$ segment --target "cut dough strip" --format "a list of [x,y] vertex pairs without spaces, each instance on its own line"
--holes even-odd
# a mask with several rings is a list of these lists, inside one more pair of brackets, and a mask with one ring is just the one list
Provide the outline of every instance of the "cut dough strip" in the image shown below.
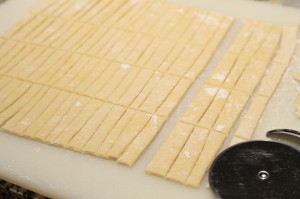
[[[32,11],[29,17],[6,34],[5,38],[0,38],[0,84],[1,94],[0,121],[3,130],[22,136],[47,143],[107,158],[111,158],[122,164],[132,166],[147,148],[178,105],[188,89],[205,68],[225,36],[233,22],[232,18],[202,10],[185,7],[178,4],[171,4],[160,0],[140,1],[118,0],[114,1],[104,0],[99,1],[89,0],[54,1],[45,0],[36,10]],[[203,143],[206,135],[198,126],[193,132],[192,137],[198,138],[198,143]],[[193,161],[188,163],[190,171],[196,160],[194,155]],[[190,148],[196,148],[192,139]]]
[[[23,136],[60,146],[77,150],[91,153],[95,155],[103,155],[103,157],[116,158],[122,157],[118,161],[131,166],[138,158],[154,138],[166,120],[162,117],[153,115],[139,111],[135,111],[118,106],[70,93],[51,88],[43,87],[34,85],[29,90],[29,84],[21,84],[21,81],[3,77],[2,82],[9,85],[2,88],[0,98],[8,107],[3,110],[0,116],[4,124],[1,129],[7,131]],[[18,92],[10,93],[4,90],[15,87]]]
[[176,160],[169,171],[166,177],[166,178],[183,183],[185,182],[197,161],[199,156],[202,151],[207,138],[209,133],[207,129],[204,129],[196,127],[185,144]]
[[252,131],[253,133],[255,129],[259,119],[260,119],[260,117],[263,113],[266,106],[269,100],[267,97],[257,95],[252,99],[250,107],[248,107],[248,108],[245,115],[244,115],[242,120],[240,122],[238,128],[235,133],[235,136],[246,140],[250,140],[252,136]]
[[[38,86],[32,85],[28,91],[21,97],[19,99],[15,92],[12,96],[16,100],[14,104],[12,104],[8,107],[5,107],[3,111],[1,111],[0,116],[0,122],[1,126],[12,117],[22,109],[41,89],[41,86]],[[1,128],[2,130],[2,127]]]
[[[278,45],[281,33],[281,29],[275,26],[267,25],[254,22],[247,22],[231,45],[228,52],[222,58],[195,98],[189,106],[177,125],[146,168],[147,172],[195,187],[199,186],[201,181],[213,160],[229,134],[233,126],[246,106],[251,96],[265,72],[270,60],[274,53]],[[192,129],[200,127],[205,131],[210,132],[206,141],[197,146],[205,145],[203,149],[195,149],[195,156],[191,157],[190,162],[186,160],[183,154],[186,148],[189,147],[191,142],[197,142],[197,137],[193,137],[190,131],[183,138],[179,132],[182,125]],[[242,40],[242,44],[234,44]],[[236,48],[241,51],[235,52]],[[187,166],[185,171],[183,165]]]
[[158,133],[164,123],[165,123],[166,119],[162,117],[154,115],[152,115],[151,119],[147,124],[143,130],[127,147],[123,154],[118,158],[117,162],[124,164],[128,166],[132,166],[142,154],[145,150],[147,148]]
[[203,149],[200,156],[197,161],[193,169],[190,174],[185,183],[186,185],[194,187],[198,187],[201,181],[204,177],[210,166],[212,162],[216,156],[224,142],[226,138],[226,135],[222,133],[218,132],[211,131],[208,136]]
[[261,83],[251,102],[241,120],[234,134],[234,138],[231,142],[232,145],[244,141],[250,140],[268,103],[276,89],[287,67],[288,67],[294,53],[296,46],[296,41],[298,37],[298,33],[299,29],[297,26],[284,26],[283,28],[281,41],[280,42],[280,47],[274,58],[272,63],[267,72],[263,78]]
[[178,155],[185,143],[188,139],[194,127],[192,125],[181,122],[179,122],[175,127],[165,142],[156,153],[156,154],[152,159],[146,168],[146,172],[157,175],[162,177],[166,176],[169,170],[175,161]]

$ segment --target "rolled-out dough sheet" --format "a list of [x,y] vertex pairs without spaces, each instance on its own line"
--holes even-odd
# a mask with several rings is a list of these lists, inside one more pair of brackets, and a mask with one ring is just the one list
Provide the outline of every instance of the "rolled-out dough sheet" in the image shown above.
[[[147,167],[146,171],[152,174],[158,175],[193,187],[198,187],[214,158],[230,133],[232,128],[246,106],[251,96],[264,75],[269,63],[270,59],[274,54],[278,46],[281,34],[281,27],[255,22],[246,22],[230,45],[228,49],[205,82],[204,86],[200,88],[199,92],[190,104],[172,132],[165,142],[161,147]],[[205,148],[192,158],[198,162],[189,166],[191,170],[183,170],[181,164],[187,164],[182,160],[185,147],[189,146],[189,142],[198,140],[189,134],[189,139],[182,138],[178,131],[179,127],[184,124],[192,128],[201,127],[210,132],[208,139],[205,143]],[[171,145],[179,142],[177,140],[181,140],[175,149]],[[237,53],[236,49],[241,49]],[[167,162],[168,164],[160,165]],[[211,143],[216,142],[216,144]]]
[[[282,30],[282,34],[280,43],[280,47],[273,59],[273,60],[262,80],[260,84],[244,114],[237,126],[237,128],[234,133],[234,137],[231,142],[232,145],[240,142],[249,140],[252,138],[253,134],[266,107],[281,80],[281,79],[289,65],[294,53],[296,46],[299,30],[299,26],[283,26]],[[296,105],[297,115],[299,115],[298,110],[298,102],[297,99],[295,103]],[[278,27],[274,32],[276,33],[278,31]],[[277,37],[275,33],[274,37]],[[283,58],[283,60],[280,59]]]

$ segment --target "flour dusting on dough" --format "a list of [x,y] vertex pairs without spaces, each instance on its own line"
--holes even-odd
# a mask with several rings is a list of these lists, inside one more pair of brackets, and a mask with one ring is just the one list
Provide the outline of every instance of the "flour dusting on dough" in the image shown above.
[[130,3],[133,4],[137,4],[141,2],[141,0],[130,0]]
[[121,64],[121,68],[123,69],[127,69],[131,67],[129,64]]
[[190,151],[186,150],[184,152],[184,156],[188,158],[190,158]]
[[224,81],[226,77],[225,75],[221,74],[216,74],[212,76],[212,79],[220,81]]
[[205,88],[206,93],[210,96],[215,96],[216,92],[217,94],[218,88]]
[[177,9],[176,11],[177,13],[184,14],[186,12],[182,9]]
[[226,125],[217,125],[216,130],[217,131],[221,131],[225,129]]
[[33,122],[29,119],[24,119],[20,121],[19,124],[23,125],[24,126],[28,126]]
[[79,101],[80,100],[76,101],[75,106],[78,107],[79,107],[83,104]]
[[75,9],[79,11],[80,10],[81,10],[87,6],[87,2],[80,2],[75,4]]
[[220,89],[217,95],[218,98],[226,99],[228,97],[229,93],[228,91],[224,89]]
[[158,116],[156,115],[152,115],[152,119],[151,117],[152,122],[156,125],[158,124]]

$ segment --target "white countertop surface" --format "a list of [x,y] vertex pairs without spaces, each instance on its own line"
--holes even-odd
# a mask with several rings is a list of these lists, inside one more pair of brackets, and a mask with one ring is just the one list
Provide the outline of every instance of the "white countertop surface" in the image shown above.
[[[111,161],[63,149],[0,132],[0,178],[53,198],[71,198],[90,199],[94,198],[109,199],[180,199],[185,198],[190,199],[203,198],[207,199],[214,198],[205,180],[199,190],[171,182],[145,173],[144,169],[156,151],[165,139],[176,118],[173,118],[166,126],[143,156],[133,168],[128,168]],[[236,17],[237,21],[229,35],[229,39],[224,42],[219,52],[203,75],[192,88],[189,95],[195,93],[203,80],[209,73],[214,65],[220,57],[226,46],[244,19],[254,19],[283,24],[300,24],[300,11],[296,9],[265,3],[242,0],[170,0],[215,11]],[[256,131],[255,139],[266,139],[263,134],[268,130],[279,128],[292,128],[300,131],[300,122],[295,114],[294,101],[296,96],[300,91],[300,84],[293,80],[292,76],[296,70],[300,71],[300,49],[298,44],[298,49],[293,61],[268,107]],[[0,5],[0,34],[4,33],[25,15],[39,0],[9,0]],[[181,113],[187,103],[187,96],[176,112]]]

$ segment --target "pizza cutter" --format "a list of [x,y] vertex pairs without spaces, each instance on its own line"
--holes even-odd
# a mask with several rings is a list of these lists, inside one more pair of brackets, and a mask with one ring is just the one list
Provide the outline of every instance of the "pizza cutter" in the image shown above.
[[[209,173],[209,184],[218,199],[300,199],[300,151],[293,147],[279,142],[271,141],[250,141],[235,145],[227,149],[218,155],[211,167]],[[278,129],[267,132],[267,136],[274,135],[286,135],[293,136],[300,141],[300,132],[288,129]]]

